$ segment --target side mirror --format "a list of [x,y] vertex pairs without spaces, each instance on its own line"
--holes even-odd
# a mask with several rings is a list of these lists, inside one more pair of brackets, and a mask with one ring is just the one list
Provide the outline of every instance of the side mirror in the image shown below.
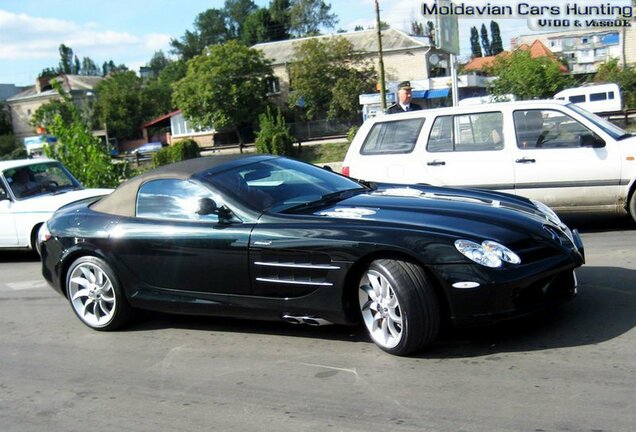
[[579,146],[580,147],[602,148],[605,147],[605,142],[599,137],[594,134],[582,134],[577,137]]
[[218,213],[218,207],[215,201],[210,198],[204,197],[199,200],[197,214],[202,215],[207,215],[211,214]]

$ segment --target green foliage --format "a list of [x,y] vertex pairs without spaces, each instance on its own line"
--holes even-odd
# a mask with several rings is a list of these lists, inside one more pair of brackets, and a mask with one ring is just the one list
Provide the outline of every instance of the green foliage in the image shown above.
[[501,37],[499,25],[496,21],[492,20],[490,23],[491,35],[490,51],[491,55],[497,55],[503,51],[503,45]]
[[479,33],[476,27],[472,26],[471,29],[470,43],[471,45],[471,56],[472,58],[479,57],[483,57],[481,47],[479,41]]
[[63,100],[53,99],[48,102],[38,107],[29,122],[30,126],[47,128],[53,122],[55,117],[59,115],[66,122],[70,122],[72,119],[72,107]]
[[22,157],[26,157],[26,148],[19,142],[15,136],[11,134],[5,135],[0,135],[0,160],[17,159]]
[[357,133],[359,129],[359,126],[353,126],[348,130],[346,139],[348,144],[351,144]]
[[153,56],[149,62],[148,65],[152,71],[155,77],[159,76],[160,73],[170,64],[170,60],[166,57],[162,50],[154,52]]
[[112,164],[106,147],[102,145],[99,139],[92,136],[91,129],[88,124],[83,118],[69,96],[63,92],[58,83],[53,84],[62,97],[63,103],[67,104],[66,110],[71,114],[71,121],[66,120],[59,114],[54,116],[48,127],[48,132],[58,138],[58,143],[44,147],[46,155],[61,162],[87,187],[115,187],[119,182],[120,176],[125,168],[125,164],[119,167]]
[[4,102],[0,101],[0,135],[8,135],[13,133],[12,125],[8,107],[6,107]]
[[108,78],[99,83],[95,88],[98,98],[96,106],[100,123],[106,124],[110,135],[116,137],[120,140],[139,137],[141,133],[139,127],[142,122],[141,97],[140,98],[143,81],[132,71],[114,73]]
[[188,62],[188,70],[186,76],[174,85],[173,102],[194,125],[201,128],[213,125],[217,129],[233,127],[236,131],[241,126],[254,124],[267,105],[267,95],[266,79],[273,74],[271,67],[264,58],[261,51],[246,47],[235,41],[231,41],[226,44],[209,47],[205,55],[197,56]]
[[269,107],[267,111],[259,116],[259,122],[260,130],[256,133],[257,137],[255,143],[257,152],[278,155],[291,155],[293,151],[293,145],[294,139],[291,134],[279,109],[276,115],[273,115]]
[[146,121],[171,110],[170,96],[171,92],[170,85],[157,80],[150,80],[146,83],[132,71],[116,72],[98,84],[95,88],[98,95],[96,109],[99,123],[107,125],[110,135],[116,137],[120,140],[141,137],[141,125]]
[[170,146],[163,148],[153,155],[153,165],[156,167],[184,160],[200,157],[200,150],[197,142],[191,139],[186,139],[177,142]]
[[599,83],[615,83],[619,85],[623,100],[623,107],[626,109],[631,109],[636,108],[636,70],[633,66],[629,65],[623,68],[618,63],[618,59],[612,59],[599,66],[593,80]]
[[550,98],[559,91],[573,85],[573,79],[569,76],[562,73],[558,63],[546,57],[532,59],[528,50],[518,50],[510,55],[497,57],[490,73],[497,76],[492,91],[494,95],[513,94],[520,100],[527,100],[537,98]]
[[303,37],[319,35],[319,30],[321,26],[329,28],[334,28],[338,20],[335,14],[330,13],[331,5],[325,3],[324,0],[291,0],[290,16],[291,22],[290,33],[298,37]]
[[490,42],[488,36],[488,32],[486,28],[485,24],[482,23],[482,24],[480,32],[481,38],[481,43],[483,50],[483,55],[485,56],[489,56],[491,55]]
[[334,37],[323,40],[317,39],[309,39],[294,45],[294,54],[293,61],[289,66],[290,77],[294,90],[290,95],[289,103],[291,107],[303,105],[305,114],[308,119],[316,119],[327,114],[331,118],[341,117],[348,118],[353,118],[357,116],[359,108],[358,99],[359,94],[373,91],[375,84],[375,70],[370,64],[362,62],[358,53],[354,52],[352,44],[343,37]]

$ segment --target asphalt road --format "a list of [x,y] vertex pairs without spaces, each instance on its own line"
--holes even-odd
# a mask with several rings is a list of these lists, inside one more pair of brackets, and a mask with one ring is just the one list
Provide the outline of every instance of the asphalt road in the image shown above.
[[177,317],[147,313],[127,330],[108,334],[92,331],[76,319],[67,303],[41,280],[37,258],[25,253],[0,252],[0,431],[75,431],[98,430],[145,431],[498,431],[635,431],[636,423],[636,228],[624,219],[569,221],[582,229],[588,263],[578,271],[579,297],[554,312],[501,326],[446,333],[431,349],[406,359],[385,354],[368,341],[362,329],[332,326],[316,328],[215,318]]

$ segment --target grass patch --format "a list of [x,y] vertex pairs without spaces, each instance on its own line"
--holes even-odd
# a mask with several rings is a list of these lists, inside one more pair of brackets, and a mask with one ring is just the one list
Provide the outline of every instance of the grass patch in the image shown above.
[[295,157],[303,161],[310,163],[317,164],[343,161],[350,144],[345,141],[340,142],[313,145],[301,145],[300,152],[297,152]]

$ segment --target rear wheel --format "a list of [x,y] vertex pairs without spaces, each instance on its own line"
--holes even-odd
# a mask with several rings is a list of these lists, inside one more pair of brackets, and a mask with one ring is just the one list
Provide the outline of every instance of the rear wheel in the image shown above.
[[371,338],[382,350],[397,355],[406,355],[418,350],[431,343],[439,333],[440,319],[439,304],[422,268],[406,261],[382,259],[372,262],[360,278],[358,293],[361,316]]
[[106,331],[114,330],[124,324],[132,316],[132,310],[127,301],[113,271],[107,263],[102,259],[90,256],[85,256],[74,261],[67,274],[66,283],[67,296],[75,313],[85,325],[97,330]]

